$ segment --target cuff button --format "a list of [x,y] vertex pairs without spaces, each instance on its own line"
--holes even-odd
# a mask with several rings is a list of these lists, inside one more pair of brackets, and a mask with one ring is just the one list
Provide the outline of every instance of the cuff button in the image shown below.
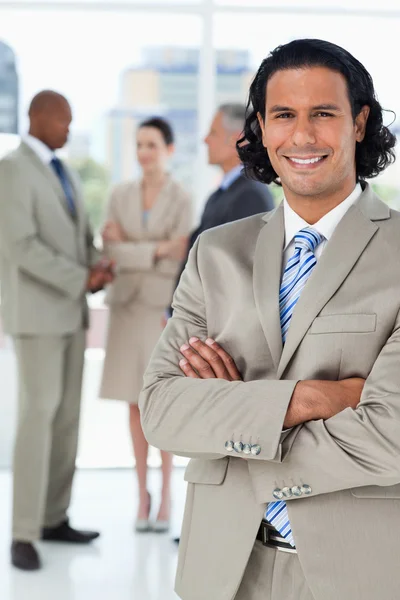
[[243,446],[242,442],[239,441],[234,443],[234,449],[237,453],[241,453],[243,450]]
[[256,456],[260,454],[261,452],[261,446],[257,444],[251,446],[251,454]]
[[275,488],[272,494],[275,499],[278,500],[282,500],[282,499],[284,496],[282,490],[279,488]]
[[234,447],[234,445],[233,441],[226,441],[225,444],[225,448],[228,452],[232,452]]
[[244,444],[243,447],[243,453],[247,455],[249,455],[251,452],[251,445],[249,444]]
[[292,489],[289,487],[285,487],[283,488],[282,489],[282,493],[285,498],[291,498],[293,494],[292,493]]

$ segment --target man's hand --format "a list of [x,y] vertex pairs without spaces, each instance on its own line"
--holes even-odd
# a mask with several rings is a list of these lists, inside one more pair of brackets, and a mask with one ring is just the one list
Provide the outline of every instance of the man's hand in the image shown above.
[[112,282],[115,276],[114,267],[115,269],[115,263],[107,259],[102,259],[90,269],[87,281],[86,289],[92,293],[99,291],[104,288],[104,286]]
[[204,379],[215,378],[224,379],[228,381],[241,381],[241,377],[234,361],[228,353],[212,339],[207,339],[205,343],[201,341],[198,338],[194,337],[189,340],[189,343],[182,346],[180,350],[184,357],[179,363],[181,369],[187,377]]
[[122,242],[126,240],[126,238],[122,228],[119,223],[112,221],[106,222],[102,231],[102,238],[104,243],[111,242]]
[[[313,420],[328,419],[349,407],[355,409],[359,403],[365,382],[363,378],[350,378],[340,381],[314,380],[299,381],[295,389],[287,413],[284,424],[285,430],[302,423]],[[194,337],[188,343],[179,348],[184,357],[179,363],[181,369],[187,377],[202,379],[217,378],[229,381],[238,381],[242,379],[232,357],[219,345],[213,339],[207,339],[205,343]]]
[[359,403],[365,382],[363,378],[350,378],[339,381],[313,380],[300,381],[295,388],[286,416],[284,424],[284,428],[290,428],[308,421],[321,419],[325,420],[330,418],[347,408],[355,409]]

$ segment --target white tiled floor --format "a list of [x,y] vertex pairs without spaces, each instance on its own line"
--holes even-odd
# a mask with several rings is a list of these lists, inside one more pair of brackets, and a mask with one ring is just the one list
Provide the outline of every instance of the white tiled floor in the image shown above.
[[[172,589],[176,566],[177,550],[171,536],[178,534],[184,506],[185,487],[182,468],[176,468],[173,475],[173,517],[171,533],[162,535],[150,533],[138,535],[133,532],[133,524],[136,508],[134,473],[128,470],[106,471],[78,471],[75,482],[74,499],[71,509],[71,523],[78,527],[99,529],[103,535],[93,545],[86,547],[49,543],[38,543],[44,566],[41,571],[33,573],[23,573],[11,567],[9,562],[11,478],[10,472],[0,472],[0,600],[178,600]],[[149,479],[149,490],[154,498],[154,512],[157,512],[160,475],[159,470],[151,469]]]

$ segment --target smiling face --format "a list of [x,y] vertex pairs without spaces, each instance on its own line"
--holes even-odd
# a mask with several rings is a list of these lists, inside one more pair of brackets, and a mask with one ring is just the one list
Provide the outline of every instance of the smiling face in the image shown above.
[[307,68],[282,70],[275,73],[267,83],[265,120],[259,115],[263,144],[266,149],[273,168],[280,178],[287,200],[291,205],[323,199],[329,210],[345,199],[354,189],[356,182],[356,171],[355,156],[356,142],[361,142],[364,138],[369,109],[366,105],[354,121],[345,78],[339,73],[324,67]]

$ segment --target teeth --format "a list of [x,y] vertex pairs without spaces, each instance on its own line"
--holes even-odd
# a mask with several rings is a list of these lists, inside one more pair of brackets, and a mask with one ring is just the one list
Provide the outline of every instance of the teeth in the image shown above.
[[324,158],[322,157],[314,157],[316,158],[307,159],[291,158],[289,159],[298,164],[313,164],[318,162],[322,160]]

